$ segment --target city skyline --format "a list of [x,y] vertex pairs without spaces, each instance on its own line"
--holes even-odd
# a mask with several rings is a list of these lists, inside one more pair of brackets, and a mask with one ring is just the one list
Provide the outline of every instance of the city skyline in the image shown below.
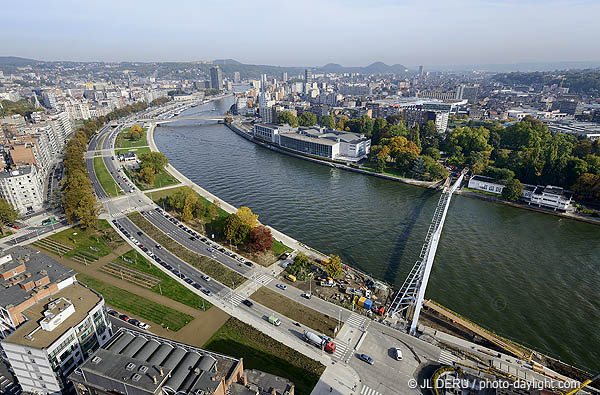
[[452,2],[433,1],[418,5],[405,2],[379,1],[366,4],[333,0],[281,4],[269,0],[248,4],[232,0],[215,5],[181,1],[177,7],[162,9],[157,1],[145,2],[89,4],[61,1],[51,10],[41,4],[26,7],[15,3],[4,6],[5,22],[1,28],[3,55],[48,60],[99,61],[178,61],[182,62],[229,58],[248,64],[263,64],[316,67],[332,62],[348,66],[364,66],[377,61],[414,67],[421,64],[433,66],[573,61],[584,62],[600,61],[597,56],[600,45],[594,38],[600,35],[600,29],[593,19],[600,10],[600,4],[587,0],[572,2],[557,0],[546,2],[531,0],[523,2],[476,1],[468,0]]

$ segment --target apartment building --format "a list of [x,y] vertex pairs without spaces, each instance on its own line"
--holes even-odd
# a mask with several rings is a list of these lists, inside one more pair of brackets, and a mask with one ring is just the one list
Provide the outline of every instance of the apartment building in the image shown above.
[[112,327],[107,315],[104,301],[101,295],[77,282],[34,304],[22,312],[28,319],[1,342],[7,361],[11,365],[24,392],[36,394],[55,394],[68,393],[70,385],[66,378],[75,368],[81,364],[96,350],[110,339]]
[[43,185],[44,181],[43,176],[34,164],[0,172],[0,197],[4,198],[11,205],[21,214],[38,210],[42,208],[43,200]]

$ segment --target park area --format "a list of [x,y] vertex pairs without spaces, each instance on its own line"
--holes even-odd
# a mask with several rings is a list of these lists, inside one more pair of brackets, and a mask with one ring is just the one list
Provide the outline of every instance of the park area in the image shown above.
[[212,306],[209,302],[190,290],[144,258],[138,251],[130,250],[112,262],[102,267],[103,271],[114,276],[151,290],[156,293],[201,311],[205,311]]
[[121,148],[140,147],[147,146],[146,134],[147,128],[140,128],[141,132],[131,134],[133,128],[140,125],[135,125],[132,127],[124,128],[118,135],[115,144],[115,148]]
[[244,359],[244,368],[249,369],[256,369],[292,380],[295,386],[295,393],[299,395],[309,395],[318,381],[325,368],[321,363],[312,359],[289,347],[276,341],[268,336],[248,325],[234,318],[230,318],[206,343],[203,348],[216,352]]
[[173,331],[177,331],[193,320],[192,316],[178,311],[174,309],[149,300],[134,293],[117,287],[85,274],[79,273],[77,279],[103,296],[107,304],[115,308],[123,310],[143,318],[163,327]]
[[77,262],[84,264],[92,263],[109,254],[111,251],[124,244],[124,242],[121,238],[110,226],[106,220],[98,220],[97,229],[84,229],[78,226],[68,229],[33,242],[32,245],[60,256],[61,257],[69,258]]

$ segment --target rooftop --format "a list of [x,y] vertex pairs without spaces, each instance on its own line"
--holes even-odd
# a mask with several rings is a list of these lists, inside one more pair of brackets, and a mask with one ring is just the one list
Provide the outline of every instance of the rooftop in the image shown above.
[[[88,315],[89,311],[93,308],[102,300],[100,296],[91,290],[76,282],[73,285],[66,287],[43,301],[37,303],[23,312],[28,320],[17,328],[14,332],[5,339],[6,342],[38,348],[46,348],[53,344],[68,329],[77,325]],[[45,313],[59,307],[65,302],[60,300],[62,298],[71,303],[75,310],[61,322],[56,325],[53,325],[54,329],[50,331],[41,328],[41,323],[48,317]]]
[[[48,275],[50,283],[56,282],[60,282],[76,274],[73,270],[61,264],[52,258],[32,248],[25,246],[17,246],[4,251],[0,257],[0,262],[4,256],[11,255],[12,260],[0,265],[0,273],[4,273],[18,266],[22,263],[26,265],[25,273],[30,273],[31,277],[27,281],[36,281]],[[24,289],[18,285],[12,285],[11,279],[3,280],[0,277],[0,304],[4,307],[11,305],[18,305],[33,295],[39,288],[33,288],[29,290]]]
[[280,133],[280,136],[288,137],[293,139],[311,142],[318,144],[334,146],[335,145],[339,142],[328,139],[313,137],[293,132],[287,132],[285,133]]
[[68,377],[75,382],[87,383],[108,390],[118,390],[123,393],[123,387],[140,389],[144,393],[154,393],[160,388],[169,389],[175,392],[193,394],[201,390],[207,390],[209,394],[215,391],[223,378],[226,382],[241,360],[210,352],[202,349],[149,334],[127,329],[121,328],[105,346],[97,351],[78,369]]

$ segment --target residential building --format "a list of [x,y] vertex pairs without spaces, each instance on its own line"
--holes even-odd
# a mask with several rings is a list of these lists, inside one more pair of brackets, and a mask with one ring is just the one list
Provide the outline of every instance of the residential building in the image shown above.
[[492,178],[479,175],[473,175],[469,180],[468,184],[468,188],[486,192],[493,193],[500,195],[505,185],[502,181],[497,181]]
[[68,286],[72,285],[75,279],[75,272],[51,258],[30,247],[24,246],[17,246],[2,252],[0,256],[0,285],[2,292],[0,299],[0,339],[4,339],[26,320],[23,314],[25,310]]
[[237,84],[239,84],[241,80],[240,76],[240,72],[236,72],[238,71],[234,72],[233,77],[233,82]]
[[244,371],[243,360],[212,352],[186,344],[177,342],[140,331],[121,328],[106,345],[97,350],[85,363],[68,376],[79,395],[96,394],[111,394],[115,393],[144,395],[175,394],[213,394],[217,395],[234,394],[269,394],[294,395],[294,385],[288,380],[262,372],[252,370]]
[[43,92],[42,95],[42,101],[45,107],[51,109],[55,109],[57,106],[57,99],[55,94],[51,92]]
[[107,315],[104,300],[101,295],[76,282],[32,305],[22,312],[28,319],[2,341],[2,347],[24,392],[39,394],[55,394],[68,393],[70,384],[65,378],[91,354],[110,339],[112,327]]
[[210,78],[211,88],[214,89],[221,90],[222,88],[222,82],[223,80],[222,71],[219,66],[215,66],[210,69]]
[[284,83],[288,81],[288,74],[287,72],[283,72],[282,75],[282,80]]
[[422,108],[406,108],[403,112],[408,127],[416,125],[422,126],[430,120],[434,122],[439,133],[444,133],[447,129],[448,122],[449,116],[449,112],[445,111],[426,110]]
[[28,212],[41,210],[43,202],[43,176],[35,165],[30,165],[10,170],[6,170],[0,173],[0,197],[4,198],[10,204],[22,215]]
[[461,100],[465,99],[472,104],[477,102],[479,87],[478,85],[467,86],[467,85],[462,84],[457,87],[456,98],[457,100]]

